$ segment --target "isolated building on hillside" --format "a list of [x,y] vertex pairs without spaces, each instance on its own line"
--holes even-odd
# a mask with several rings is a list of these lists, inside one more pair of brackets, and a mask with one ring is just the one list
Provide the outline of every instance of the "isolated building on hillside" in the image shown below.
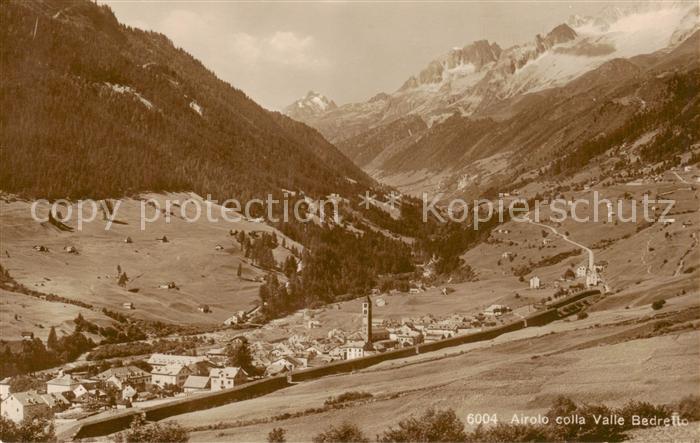
[[224,325],[230,326],[242,323],[244,323],[246,318],[246,312],[241,310],[237,312],[233,315],[224,321]]
[[246,382],[248,378],[248,374],[240,367],[226,367],[224,368],[215,368],[210,370],[209,377],[211,380],[211,391],[217,391],[223,389],[232,388]]
[[539,289],[541,286],[541,282],[539,278],[540,277],[534,276],[529,280],[530,288],[531,289]]

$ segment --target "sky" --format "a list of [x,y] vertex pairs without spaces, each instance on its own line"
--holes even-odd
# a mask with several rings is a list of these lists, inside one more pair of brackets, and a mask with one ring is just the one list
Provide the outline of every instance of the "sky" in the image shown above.
[[394,92],[411,76],[418,73],[432,60],[454,47],[461,47],[480,39],[495,41],[503,48],[532,40],[537,33],[546,33],[573,14],[590,15],[597,13],[607,3],[593,2],[432,2],[426,1],[382,2],[351,1],[341,2],[279,2],[102,0],[111,7],[121,22],[131,26],[164,33],[178,46],[195,56],[220,77],[240,89],[267,109],[280,110],[311,90],[322,93],[339,104],[366,100],[380,92]]

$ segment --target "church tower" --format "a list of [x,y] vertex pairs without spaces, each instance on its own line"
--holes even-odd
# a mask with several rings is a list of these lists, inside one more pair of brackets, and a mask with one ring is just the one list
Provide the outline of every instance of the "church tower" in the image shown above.
[[371,300],[369,296],[367,296],[366,300],[363,302],[362,307],[363,335],[366,343],[372,343],[372,304]]

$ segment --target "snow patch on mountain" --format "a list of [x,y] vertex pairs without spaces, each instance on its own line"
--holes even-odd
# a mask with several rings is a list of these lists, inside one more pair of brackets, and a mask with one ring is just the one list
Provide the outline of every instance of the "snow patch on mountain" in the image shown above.
[[201,106],[195,101],[191,101],[189,104],[189,107],[202,117],[203,114],[203,110]]
[[138,92],[132,88],[128,86],[116,84],[105,82],[105,85],[115,92],[121,94],[127,94],[131,95],[139,100],[144,106],[150,110],[154,108],[154,104],[145,98]]
[[688,4],[682,5],[672,4],[665,8],[643,11],[633,10],[629,12],[616,8],[618,19],[610,23],[593,20],[579,20],[579,26],[573,28],[584,40],[607,44],[614,47],[615,51],[609,56],[620,57],[629,57],[640,54],[651,53],[677,43],[672,37],[679,31],[683,34],[698,28],[698,17],[697,8],[687,8]]

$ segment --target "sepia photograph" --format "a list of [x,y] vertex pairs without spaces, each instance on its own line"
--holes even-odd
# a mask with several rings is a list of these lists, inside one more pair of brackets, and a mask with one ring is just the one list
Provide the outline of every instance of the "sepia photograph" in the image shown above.
[[700,442],[700,1],[647,0],[0,0],[0,442],[239,443],[319,443]]

